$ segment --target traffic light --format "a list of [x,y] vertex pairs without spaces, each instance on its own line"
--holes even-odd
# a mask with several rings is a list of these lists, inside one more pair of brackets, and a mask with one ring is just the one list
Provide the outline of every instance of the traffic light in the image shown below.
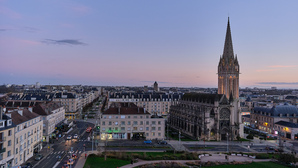
[[96,126],[96,128],[99,132],[100,129],[100,126]]

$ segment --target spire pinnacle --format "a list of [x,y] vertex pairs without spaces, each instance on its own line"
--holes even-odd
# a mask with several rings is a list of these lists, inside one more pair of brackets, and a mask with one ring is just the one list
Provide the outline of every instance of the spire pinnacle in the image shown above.
[[229,18],[228,16],[228,20],[226,34],[224,49],[223,53],[223,57],[225,58],[229,57],[228,58],[232,57],[233,59],[234,55],[233,50],[232,40],[230,26]]

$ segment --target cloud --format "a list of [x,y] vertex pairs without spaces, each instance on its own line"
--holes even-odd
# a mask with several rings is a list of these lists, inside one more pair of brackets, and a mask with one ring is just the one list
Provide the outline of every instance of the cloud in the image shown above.
[[271,65],[273,66],[269,66],[267,67],[274,68],[285,68],[298,67],[295,65]]
[[50,39],[46,39],[41,42],[47,44],[51,44],[66,45],[87,45],[87,44],[80,41],[81,40],[72,39],[68,39],[56,40]]
[[263,72],[276,71],[275,69],[260,69],[255,71],[259,72]]
[[82,5],[73,5],[75,6],[71,6],[70,8],[77,13],[81,14],[85,14],[89,12],[90,10],[90,8]]
[[38,31],[39,31],[39,29],[31,27],[24,27],[21,29],[27,32],[34,33]]
[[[148,83],[152,83],[152,85],[155,81],[139,81],[141,82]],[[157,83],[170,83],[172,82],[168,82],[156,81]]]
[[260,84],[265,85],[263,84],[267,85],[265,84],[276,85],[298,85],[298,82],[259,82],[256,84]]
[[16,19],[20,19],[21,17],[21,15],[19,13],[15,12],[12,10],[6,7],[0,6],[0,14],[2,14],[8,16],[10,18]]
[[7,29],[1,28],[0,31],[6,31],[10,29]]

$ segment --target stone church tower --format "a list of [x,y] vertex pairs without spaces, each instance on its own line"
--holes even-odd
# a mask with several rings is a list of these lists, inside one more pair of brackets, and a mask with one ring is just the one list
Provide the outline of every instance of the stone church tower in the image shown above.
[[[243,125],[241,119],[241,111],[239,99],[239,65],[237,55],[234,56],[232,40],[229,18],[228,19],[226,34],[223,55],[221,55],[220,60],[218,66],[218,94],[222,94],[226,96],[227,100],[228,98],[230,106],[225,109],[223,107],[220,111],[220,116],[224,116],[224,113],[230,114],[229,120],[229,124],[221,124],[222,126],[221,134],[230,133],[231,137],[227,137],[233,139],[237,136],[243,137]],[[219,121],[223,123],[227,121],[223,120]],[[226,125],[226,131],[224,128]]]
[[239,64],[237,58],[237,54],[235,57],[234,55],[232,41],[230,26],[229,19],[228,20],[226,35],[223,54],[220,58],[219,64],[218,67],[218,94],[224,94],[229,99],[231,94],[232,95],[234,100],[239,98]]

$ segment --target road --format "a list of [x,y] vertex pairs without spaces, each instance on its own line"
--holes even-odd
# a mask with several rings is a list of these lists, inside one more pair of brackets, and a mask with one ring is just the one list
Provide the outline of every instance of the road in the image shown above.
[[[55,144],[51,147],[55,150],[49,151],[50,152],[48,156],[37,163],[31,163],[35,166],[33,167],[44,168],[52,168],[56,166],[57,168],[61,168],[67,162],[69,158],[72,154],[76,154],[79,156],[80,154],[86,152],[84,151],[92,150],[92,146],[91,141],[88,141],[88,136],[90,136],[90,133],[86,133],[86,128],[90,126],[94,128],[94,124],[89,123],[85,122],[77,121],[75,126],[73,130],[68,134],[63,135],[59,140],[55,142]],[[78,134],[79,135],[79,139],[74,139],[68,140],[65,138],[69,135],[72,135],[72,138],[74,134]],[[57,160],[60,155],[62,159],[59,161]],[[74,163],[75,164],[76,163],[76,159]],[[84,146],[85,143],[85,148]]]

